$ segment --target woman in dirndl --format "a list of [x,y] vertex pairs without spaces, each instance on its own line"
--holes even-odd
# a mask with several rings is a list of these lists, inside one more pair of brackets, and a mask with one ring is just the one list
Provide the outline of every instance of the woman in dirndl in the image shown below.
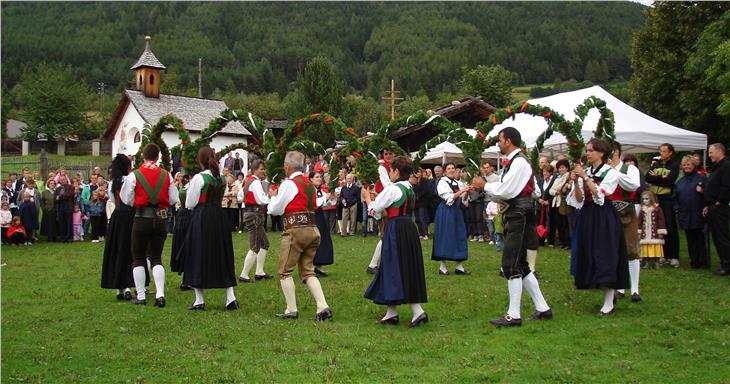
[[227,183],[220,173],[214,150],[209,147],[202,147],[198,153],[197,160],[203,171],[195,175],[187,186],[185,207],[192,212],[184,244],[184,267],[183,284],[192,287],[195,293],[195,301],[189,310],[205,310],[203,290],[213,288],[226,288],[225,310],[235,310],[240,307],[233,290],[236,283],[231,227],[221,206],[224,191]]
[[387,312],[378,323],[382,324],[398,325],[399,321],[397,306],[401,304],[410,304],[412,311],[412,317],[407,327],[412,328],[428,322],[428,316],[420,304],[427,302],[427,295],[423,263],[423,255],[418,230],[413,220],[413,210],[415,206],[415,194],[409,181],[413,168],[411,159],[400,156],[392,162],[389,174],[392,184],[388,186],[372,201],[369,193],[365,194],[369,213],[377,218],[384,214],[389,215],[382,240],[381,263],[372,282],[365,292],[365,297],[377,304],[387,305]]
[[587,160],[589,167],[585,169],[579,165],[571,174],[571,182],[574,186],[567,198],[567,203],[581,210],[574,227],[575,285],[577,289],[603,288],[604,292],[604,303],[599,312],[600,317],[614,313],[614,304],[615,290],[628,288],[628,260],[622,226],[619,220],[618,214],[608,197],[613,194],[618,184],[618,172],[607,164],[611,151],[611,146],[601,139],[593,138],[586,145]]
[[466,275],[470,274],[464,267],[463,263],[468,259],[467,238],[467,232],[462,208],[468,197],[469,188],[464,186],[462,182],[456,180],[458,173],[454,163],[448,163],[445,167],[445,175],[438,181],[437,192],[441,200],[436,212],[434,231],[434,239],[432,251],[432,260],[440,261],[439,275],[449,275],[446,265],[446,261],[456,261],[455,274]]
[[115,289],[117,300],[132,300],[130,287],[134,287],[132,272],[131,238],[133,221],[135,214],[135,209],[123,203],[119,196],[124,176],[128,175],[131,169],[131,162],[125,154],[118,154],[112,162],[111,173],[110,194],[114,201],[115,207],[108,224],[104,250],[101,278],[101,288]]
[[327,186],[323,185],[323,171],[310,172],[309,176],[310,182],[316,187],[316,202],[315,219],[321,236],[320,243],[313,261],[315,274],[324,277],[329,274],[321,268],[325,265],[330,265],[334,263],[333,256],[333,249],[332,240],[329,228],[329,224],[324,213],[323,208],[327,208],[330,200],[327,191]]
[[[171,271],[181,274],[184,272],[185,259],[184,261],[185,252],[183,251],[185,239],[189,226],[191,211],[185,207],[187,194],[187,186],[185,183],[185,176],[182,172],[178,172],[175,176],[175,185],[178,190],[179,196],[178,202],[175,207],[175,217],[173,231],[173,235],[171,251],[170,266]],[[190,287],[181,283],[180,290],[189,290]]]

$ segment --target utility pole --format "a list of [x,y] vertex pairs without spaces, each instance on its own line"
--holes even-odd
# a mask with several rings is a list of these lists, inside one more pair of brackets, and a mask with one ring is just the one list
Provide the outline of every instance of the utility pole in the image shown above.
[[198,67],[198,97],[201,98],[203,97],[202,90],[202,58],[199,58]]
[[396,90],[395,80],[391,78],[391,88],[389,92],[385,92],[388,97],[385,97],[382,99],[390,104],[391,112],[391,120],[395,120],[397,116],[396,113],[396,106],[399,104],[395,101],[404,100],[395,96],[400,92]]
[[103,82],[98,82],[97,84],[100,97],[101,95],[100,102],[100,114],[103,113],[104,102],[104,98],[105,88],[106,84]]

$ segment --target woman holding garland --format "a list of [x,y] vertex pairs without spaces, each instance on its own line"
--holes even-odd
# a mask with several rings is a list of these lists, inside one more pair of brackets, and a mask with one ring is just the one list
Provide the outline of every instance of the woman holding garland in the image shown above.
[[456,261],[455,275],[466,275],[471,274],[463,267],[463,262],[468,259],[467,240],[467,233],[462,206],[467,202],[469,187],[465,187],[463,182],[457,180],[459,172],[454,163],[447,163],[445,167],[445,175],[438,181],[437,188],[438,195],[442,200],[437,209],[434,230],[434,240],[431,260],[440,261],[439,275],[449,275],[445,261]]
[[184,269],[183,284],[192,287],[195,293],[195,301],[189,309],[194,310],[205,310],[203,290],[211,288],[226,288],[225,310],[235,310],[240,307],[233,290],[236,283],[231,227],[221,206],[221,202],[227,181],[221,176],[213,148],[206,146],[199,150],[197,160],[203,171],[194,176],[187,187],[185,207],[192,212],[188,229],[184,244]]
[[412,218],[415,201],[415,194],[409,181],[409,177],[413,169],[412,162],[409,158],[399,156],[390,165],[389,177],[392,183],[388,186],[372,201],[369,193],[365,195],[369,213],[377,218],[384,213],[389,215],[382,242],[380,267],[364,296],[377,304],[388,305],[387,313],[378,323],[383,324],[397,325],[399,321],[397,306],[401,304],[410,304],[413,314],[408,326],[410,328],[427,323],[429,319],[421,304],[427,302],[427,295],[423,263],[423,257],[418,230]]
[[577,216],[573,235],[575,239],[575,284],[577,289],[603,288],[605,293],[603,305],[599,312],[600,317],[614,313],[614,304],[615,290],[628,288],[628,260],[623,230],[616,210],[608,199],[614,192],[618,184],[618,172],[607,164],[611,151],[611,146],[605,141],[593,137],[586,146],[588,169],[579,166],[575,168],[570,177],[573,187],[567,198],[567,203],[580,210],[580,215]]

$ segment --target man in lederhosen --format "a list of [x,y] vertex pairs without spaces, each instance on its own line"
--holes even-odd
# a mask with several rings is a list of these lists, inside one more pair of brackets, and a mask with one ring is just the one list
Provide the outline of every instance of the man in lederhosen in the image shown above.
[[161,255],[167,235],[166,223],[167,219],[167,208],[178,201],[178,192],[169,173],[157,165],[160,149],[156,144],[151,143],[144,147],[142,154],[144,161],[140,168],[125,176],[120,193],[120,197],[125,204],[135,207],[136,211],[132,228],[131,249],[133,260],[133,276],[137,294],[137,298],[130,301],[134,304],[146,305],[145,278],[146,257],[150,261],[151,269],[156,289],[156,300],[154,305],[162,308],[166,305],[164,295],[165,271],[161,261]]
[[243,222],[248,232],[250,249],[245,257],[243,269],[238,281],[245,283],[250,283],[253,281],[249,278],[249,274],[254,262],[256,262],[255,280],[269,279],[273,277],[265,273],[264,268],[265,261],[269,247],[269,243],[264,225],[264,221],[266,213],[266,206],[269,202],[269,197],[264,191],[261,181],[266,178],[266,170],[263,160],[257,159],[252,162],[251,168],[253,173],[245,181],[238,195],[239,201],[244,201],[244,209]]
[[[618,171],[619,177],[619,183],[614,193],[606,198],[613,203],[618,212],[620,221],[622,225],[626,243],[629,268],[631,295],[632,302],[637,302],[642,301],[639,292],[640,258],[638,252],[638,218],[634,204],[636,191],[640,186],[641,182],[640,177],[640,171],[635,165],[623,163],[621,159],[622,151],[620,143],[615,142],[611,165]],[[620,300],[625,297],[625,290],[619,289],[616,296]]]
[[[382,151],[382,159],[379,163],[378,171],[379,179],[374,186],[374,196],[371,197],[374,200],[376,196],[392,183],[389,176],[390,169],[390,163],[395,159],[395,153],[387,148]],[[375,274],[380,263],[382,243],[382,239],[387,221],[387,217],[382,217],[378,223],[380,239],[375,248],[371,261],[365,271],[370,274]]]
[[286,310],[277,316],[283,319],[298,319],[295,291],[295,285],[291,274],[297,265],[300,277],[308,287],[316,302],[317,309],[313,320],[322,321],[332,317],[332,312],[327,303],[319,281],[315,275],[313,262],[320,240],[320,234],[317,228],[314,213],[316,206],[316,193],[315,188],[309,181],[308,177],[302,174],[305,156],[299,152],[287,152],[284,163],[284,171],[287,178],[280,185],[277,191],[269,191],[273,197],[268,206],[268,214],[275,215],[283,215],[284,231],[281,238],[278,268],[278,273],[282,290],[286,301]]
[[522,324],[520,309],[523,286],[534,302],[536,309],[530,320],[543,320],[552,319],[553,315],[541,292],[538,282],[527,262],[527,249],[537,249],[536,217],[531,196],[535,188],[534,180],[529,160],[520,152],[521,136],[518,130],[512,127],[508,127],[499,132],[498,145],[502,154],[507,155],[509,162],[506,166],[499,182],[486,184],[483,178],[475,177],[471,185],[476,189],[484,189],[490,199],[507,203],[507,208],[503,215],[505,237],[502,264],[503,275],[508,279],[509,307],[506,315],[490,322],[496,326],[518,326]]

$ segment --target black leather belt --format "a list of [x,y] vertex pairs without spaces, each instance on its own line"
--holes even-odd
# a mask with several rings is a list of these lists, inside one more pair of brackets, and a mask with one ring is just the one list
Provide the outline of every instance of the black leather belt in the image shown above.
[[244,212],[264,212],[265,214],[265,207],[260,205],[254,205],[252,206],[246,206],[242,209],[244,209]]
[[285,229],[287,230],[291,228],[299,227],[316,226],[315,216],[313,212],[297,212],[284,215],[283,220]]
[[147,218],[151,218],[166,219],[168,218],[167,210],[153,207],[136,207],[135,217]]

